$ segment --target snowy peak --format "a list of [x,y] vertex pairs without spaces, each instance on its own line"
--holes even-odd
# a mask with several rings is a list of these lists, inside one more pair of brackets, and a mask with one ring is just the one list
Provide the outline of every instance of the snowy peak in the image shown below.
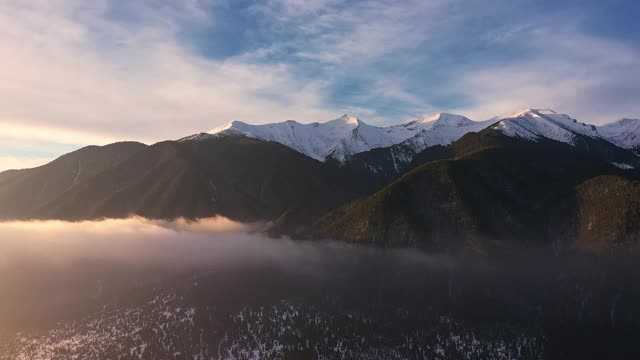
[[475,122],[463,116],[454,114],[444,113],[439,113],[430,119],[434,119],[433,128],[442,127],[450,127],[455,128],[468,126],[474,124]]
[[332,120],[338,122],[342,122],[346,124],[352,125],[356,125],[356,126],[362,122],[357,118],[348,114],[345,114],[338,119]]
[[323,123],[302,124],[292,120],[285,121],[280,123],[273,123],[261,125],[252,125],[237,121],[232,122],[229,127],[220,131],[214,132],[214,136],[225,136],[242,135],[267,141],[272,141],[280,143],[318,160],[324,160],[338,144],[336,143],[337,139],[349,138],[354,129],[358,126],[358,119],[348,116],[343,117]]
[[574,144],[575,139],[575,135],[582,135],[592,137],[600,137],[596,126],[579,122],[565,114],[561,114],[549,109],[525,109],[518,112],[505,116],[492,119],[498,122],[492,127],[508,136],[521,138],[534,141],[544,138],[567,143]]
[[411,138],[402,143],[410,147],[416,152],[421,151],[428,147],[438,145],[448,145],[459,139],[466,134],[470,132],[478,132],[491,125],[494,121],[487,121],[477,122],[460,115],[444,113],[440,113],[433,116],[424,118],[420,122],[424,128]]
[[556,116],[559,115],[569,117],[565,114],[559,114],[555,111],[551,109],[540,109],[526,108],[513,113],[496,118],[499,119],[508,119],[513,118],[526,117],[530,116],[537,117],[544,115]]
[[378,135],[380,128],[370,126],[353,116],[346,114],[338,118],[322,123],[317,122],[305,124],[290,120],[278,123],[273,123],[261,125],[252,125],[238,121],[234,121],[226,128],[212,131],[213,136],[225,136],[242,135],[267,141],[272,141],[280,143],[311,157],[318,160],[323,161],[330,157],[343,161],[351,155],[355,153],[368,150],[375,147],[390,146],[387,142]]
[[605,125],[599,126],[584,123],[576,120],[565,114],[561,114],[549,109],[526,109],[513,114],[491,119],[498,122],[492,127],[508,136],[536,141],[542,138],[546,138],[575,145],[576,136],[584,136],[603,139],[608,141],[619,147],[634,150],[637,154],[640,150],[640,119],[622,119]]
[[[210,136],[225,136],[242,135],[267,141],[273,141],[278,142],[320,161],[334,159],[343,162],[349,159],[352,155],[377,148],[388,147],[412,140],[415,148],[423,148],[427,146],[451,143],[469,131],[477,131],[487,126],[483,123],[477,123],[459,115],[441,113],[434,116],[399,125],[380,127],[369,125],[356,117],[346,114],[338,118],[322,123],[316,123],[305,124],[290,120],[278,123],[259,125],[252,125],[236,120],[224,128],[212,131]],[[204,135],[198,134],[182,140],[197,140],[202,139]]]
[[623,148],[640,150],[640,119],[631,119],[625,118],[599,127],[599,131],[602,136],[611,142]]
[[418,120],[412,121],[402,125],[408,127],[419,127],[423,130],[427,130],[436,127],[460,127],[465,126],[476,123],[472,120],[460,115],[445,113],[439,113],[434,115],[422,118]]

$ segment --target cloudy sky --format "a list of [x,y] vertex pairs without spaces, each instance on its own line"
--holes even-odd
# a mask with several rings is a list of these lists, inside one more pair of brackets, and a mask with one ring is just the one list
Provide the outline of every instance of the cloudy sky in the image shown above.
[[324,121],[349,113],[371,124],[389,125],[444,111],[460,113],[478,121],[528,107],[553,108],[586,122],[599,124],[625,117],[640,117],[640,3],[634,0],[379,0],[364,1],[322,0],[178,0],[0,0],[0,169],[31,167],[87,144],[103,144],[120,140],[138,140],[149,143],[209,130],[234,120],[261,123],[293,119],[303,122]]

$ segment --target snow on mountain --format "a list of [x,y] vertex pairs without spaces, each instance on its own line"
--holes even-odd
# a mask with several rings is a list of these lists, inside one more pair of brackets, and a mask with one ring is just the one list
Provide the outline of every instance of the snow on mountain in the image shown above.
[[546,138],[575,145],[576,135],[581,135],[593,138],[600,138],[608,141],[622,148],[636,150],[640,149],[640,119],[624,119],[601,126],[582,123],[565,114],[559,114],[552,110],[546,109],[526,109],[510,115],[491,119],[496,122],[493,128],[508,136],[516,137],[536,141],[541,138]]
[[252,125],[237,121],[232,122],[228,128],[216,133],[220,136],[239,134],[268,141],[278,142],[318,160],[323,161],[330,157],[343,161],[351,155],[360,152],[369,150],[373,148],[391,146],[393,142],[393,136],[385,136],[382,128],[373,127],[350,115],[345,115],[340,118],[323,123],[304,124],[289,120],[284,122],[261,125]]
[[[380,127],[369,125],[351,115],[345,115],[337,119],[322,123],[304,124],[289,120],[284,122],[261,125],[252,125],[237,121],[233,122],[226,128],[212,133],[216,136],[223,136],[242,135],[263,140],[278,142],[320,161],[334,159],[342,162],[347,160],[352,155],[373,149],[387,147],[408,141],[416,148],[422,149],[437,144],[446,145],[456,140],[469,131],[478,131],[487,126],[487,123],[477,123],[459,115],[447,114],[442,113],[437,115],[406,123],[387,127]],[[199,134],[185,139],[194,140],[207,135]]]
[[626,119],[626,118],[599,127],[598,130],[603,137],[609,141],[620,147],[628,149],[640,149],[640,119]]
[[212,137],[241,135],[262,140],[278,142],[315,159],[322,161],[333,159],[343,162],[348,160],[352,155],[378,148],[388,147],[399,144],[406,145],[414,154],[430,146],[450,144],[470,132],[477,132],[490,127],[508,136],[534,141],[545,138],[575,145],[576,135],[605,139],[621,147],[629,149],[640,149],[640,119],[625,119],[603,126],[598,126],[582,123],[565,114],[561,114],[549,109],[525,109],[515,113],[478,122],[459,115],[443,113],[402,124],[385,127],[372,126],[355,117],[348,115],[323,123],[300,123],[292,120],[261,125],[253,125],[238,121],[234,121],[224,128],[218,129],[184,138],[179,141],[195,141]]
[[492,127],[508,136],[521,138],[529,140],[535,141],[541,138],[546,138],[570,144],[574,144],[576,134],[592,137],[601,137],[596,126],[579,122],[565,114],[559,114],[552,110],[548,109],[526,109],[510,115],[491,119],[497,123]]
[[418,152],[430,146],[439,145],[448,145],[459,139],[464,135],[470,132],[478,132],[495,122],[491,120],[477,122],[460,115],[441,113],[432,117],[421,120],[424,125],[422,129],[417,134],[402,143],[411,147],[414,151]]

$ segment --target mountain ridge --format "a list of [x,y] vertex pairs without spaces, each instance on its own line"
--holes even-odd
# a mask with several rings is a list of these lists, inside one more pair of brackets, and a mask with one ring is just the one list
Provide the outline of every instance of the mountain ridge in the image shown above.
[[[316,122],[305,124],[290,120],[278,123],[273,123],[261,125],[252,125],[238,121],[231,122],[226,128],[215,130],[210,133],[201,133],[184,138],[179,141],[188,141],[217,136],[233,136],[242,135],[268,141],[277,141],[319,161],[336,160],[344,164],[353,155],[374,149],[388,147],[408,141],[415,144],[415,148],[437,145],[447,145],[456,140],[465,132],[481,129],[483,123],[475,122],[463,116],[445,113],[440,113],[431,117],[427,117],[401,124],[384,127],[372,126],[357,118],[347,114],[339,118],[323,123]],[[465,131],[450,131],[457,128],[470,128]]]
[[336,119],[325,122],[302,123],[292,120],[261,125],[254,125],[235,120],[223,128],[193,135],[181,139],[178,141],[195,141],[212,137],[241,135],[262,140],[278,142],[319,161],[336,161],[343,164],[349,161],[354,155],[376,149],[397,146],[405,146],[415,154],[428,147],[438,145],[448,145],[470,132],[477,132],[489,127],[493,127],[509,136],[523,138],[534,141],[540,137],[573,144],[575,135],[604,139],[620,147],[638,152],[640,148],[640,120],[625,119],[599,126],[583,123],[565,114],[560,114],[550,109],[539,109],[527,108],[511,114],[496,117],[482,121],[475,121],[461,115],[446,113],[441,113],[400,124],[383,127],[370,125],[356,117],[346,114]]

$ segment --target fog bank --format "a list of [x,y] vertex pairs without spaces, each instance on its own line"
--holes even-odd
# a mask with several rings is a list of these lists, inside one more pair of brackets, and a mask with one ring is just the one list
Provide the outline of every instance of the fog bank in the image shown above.
[[293,267],[298,271],[308,270],[315,272],[341,265],[349,266],[365,261],[377,262],[383,256],[385,262],[443,268],[448,268],[454,264],[446,256],[433,256],[411,250],[389,250],[375,249],[331,241],[313,242],[284,239],[273,239],[265,236],[259,231],[264,224],[243,224],[221,217],[202,219],[198,221],[179,219],[174,221],[152,220],[139,217],[125,219],[107,219],[99,221],[68,222],[62,221],[28,221],[0,222],[0,267],[25,259],[42,263],[62,264],[77,261],[115,261],[132,264],[146,264],[192,266],[219,266],[247,264],[267,264],[283,267]]

